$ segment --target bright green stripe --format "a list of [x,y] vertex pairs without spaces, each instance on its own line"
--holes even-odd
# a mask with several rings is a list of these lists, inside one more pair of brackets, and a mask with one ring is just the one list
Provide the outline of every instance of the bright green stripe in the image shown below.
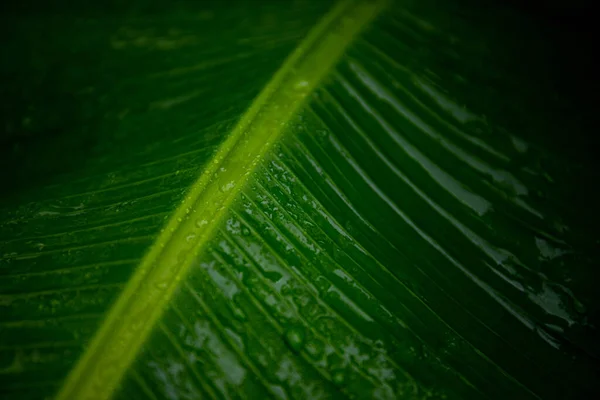
[[384,7],[386,0],[350,0],[341,2],[325,16],[287,60],[254,102],[216,154],[145,257],[113,307],[88,348],[70,374],[58,395],[58,399],[108,399],[112,395],[171,298],[193,261],[203,249],[252,172],[312,91],[333,67],[356,36]]

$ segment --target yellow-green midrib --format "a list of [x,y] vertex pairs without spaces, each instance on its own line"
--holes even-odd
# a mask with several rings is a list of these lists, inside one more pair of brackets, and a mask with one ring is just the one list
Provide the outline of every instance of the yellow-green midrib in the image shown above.
[[175,212],[120,295],[85,352],[66,380],[58,395],[58,399],[106,399],[112,396],[172,297],[175,291],[179,288],[196,256],[204,251],[209,240],[224,223],[223,217],[244,186],[250,174],[261,162],[310,93],[329,72],[355,37],[384,7],[385,1],[342,1],[332,9],[310,33],[274,76],[218,150],[212,160],[189,191],[184,201]]

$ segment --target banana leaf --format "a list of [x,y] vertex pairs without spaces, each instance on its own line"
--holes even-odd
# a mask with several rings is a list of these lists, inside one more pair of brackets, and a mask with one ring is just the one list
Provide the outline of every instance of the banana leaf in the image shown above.
[[132,1],[20,3],[8,6],[2,15],[2,196],[0,202],[0,391],[2,399],[266,399],[546,399],[595,398],[599,391],[598,274],[597,197],[589,188],[598,178],[593,145],[587,137],[589,116],[568,79],[576,74],[568,62],[585,56],[573,49],[562,62],[550,29],[514,4],[462,1],[310,1],[156,2]]

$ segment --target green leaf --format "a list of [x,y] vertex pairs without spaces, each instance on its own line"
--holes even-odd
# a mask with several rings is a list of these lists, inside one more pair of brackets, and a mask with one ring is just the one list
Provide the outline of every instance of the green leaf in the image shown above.
[[[5,399],[57,399],[336,398],[593,398],[598,391],[598,297],[592,284],[597,277],[597,239],[583,200],[576,199],[594,166],[586,153],[576,112],[584,113],[548,84],[554,71],[543,68],[553,50],[509,7],[498,7],[500,18],[463,3],[355,0],[330,3],[324,1],[148,4],[142,1],[66,8],[48,5],[44,15],[21,9],[7,25],[14,39],[1,51],[15,61],[1,69],[13,82],[2,89],[4,97],[14,99],[2,115],[5,128],[2,153],[5,191],[0,216],[0,389]],[[520,28],[514,36],[499,38],[496,32],[507,20]],[[565,127],[571,127],[573,152],[559,144]],[[519,55],[524,64],[508,63]],[[547,110],[564,110],[553,117]]]

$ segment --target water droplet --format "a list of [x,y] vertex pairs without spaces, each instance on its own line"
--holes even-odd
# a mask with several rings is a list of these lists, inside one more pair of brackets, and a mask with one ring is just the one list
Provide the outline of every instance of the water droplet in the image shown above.
[[341,370],[342,369],[337,369],[332,372],[332,381],[337,385],[342,385],[345,381],[345,371]]
[[358,232],[358,230],[354,223],[351,220],[347,220],[344,225],[345,229],[348,233],[349,235],[353,236],[357,234]]
[[346,250],[350,247],[351,247],[352,243],[350,239],[347,237],[342,237],[340,240],[339,244],[341,248],[341,249]]
[[182,218],[177,218],[178,223],[179,222],[182,222]]
[[164,282],[160,282],[156,283],[155,287],[156,286],[159,289],[163,290],[167,288],[168,286],[167,282],[166,281]]
[[305,330],[303,326],[298,325],[294,325],[288,329],[285,333],[285,339],[288,344],[293,350],[298,352],[302,350],[304,346],[305,340]]
[[242,322],[243,322],[247,320],[247,318],[245,314],[240,308],[236,307],[234,307],[233,310],[233,314],[236,319]]
[[196,236],[195,234],[191,234],[187,236],[186,237],[186,241],[189,242],[193,240],[193,238],[194,240]]
[[576,299],[572,299],[574,300],[574,307],[577,312],[581,314],[585,314],[586,310],[586,308],[581,302]]
[[292,289],[290,285],[288,284],[284,284],[281,288],[281,294],[285,296],[289,295],[292,293]]
[[249,236],[251,232],[250,231],[247,227],[243,227],[241,231],[243,236]]
[[224,193],[229,191],[230,190],[235,187],[235,183],[234,181],[230,181],[223,185],[222,185],[219,187],[220,191]]
[[343,262],[345,260],[346,256],[343,250],[339,247],[335,247],[333,253],[333,259],[339,262]]
[[305,346],[306,352],[307,352],[309,356],[315,360],[317,360],[321,358],[323,352],[323,348],[321,343],[317,341],[313,340],[308,340]]
[[196,225],[199,229],[200,228],[208,223],[208,221],[204,219],[199,219],[196,221]]
[[298,90],[302,90],[308,87],[309,83],[308,81],[304,80],[300,80],[294,84],[294,89]]
[[318,142],[322,145],[325,145],[329,136],[327,131],[325,130],[317,130],[316,133],[316,138]]

